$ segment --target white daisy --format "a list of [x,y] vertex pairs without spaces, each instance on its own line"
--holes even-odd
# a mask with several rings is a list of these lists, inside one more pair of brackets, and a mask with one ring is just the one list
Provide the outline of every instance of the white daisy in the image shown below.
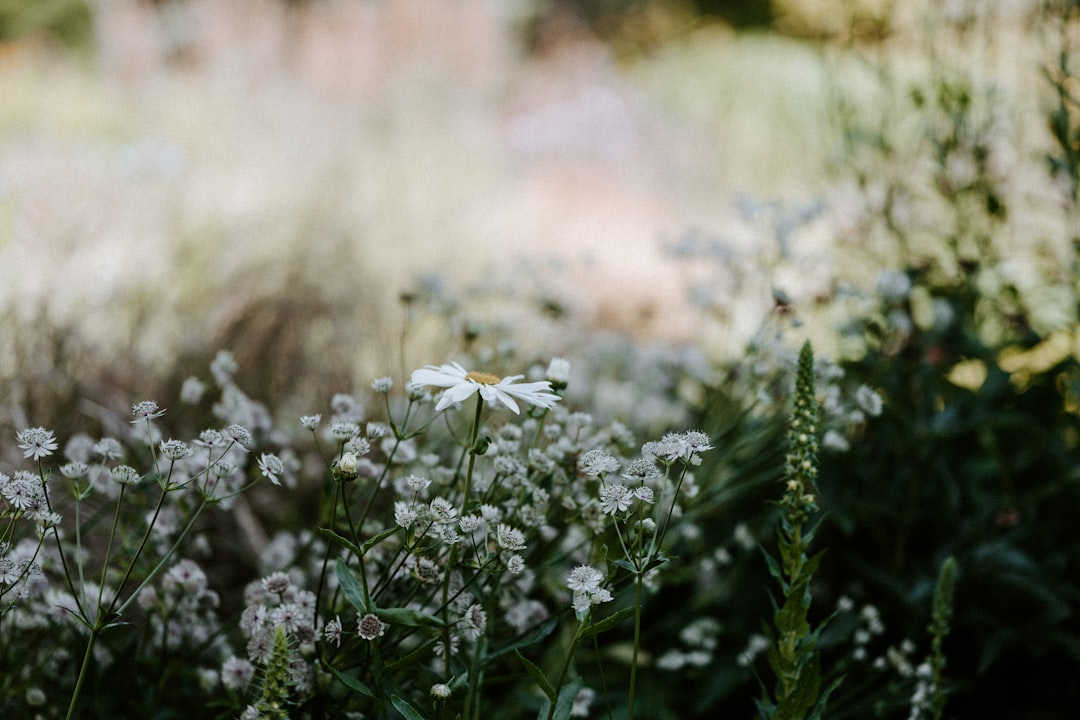
[[467,371],[456,362],[448,365],[427,366],[412,373],[410,381],[413,385],[445,389],[435,408],[438,412],[454,404],[462,402],[478,392],[485,401],[494,406],[501,403],[516,414],[520,412],[515,399],[531,405],[551,409],[560,398],[551,391],[550,381],[517,383],[524,375],[515,375],[502,378],[486,372]]

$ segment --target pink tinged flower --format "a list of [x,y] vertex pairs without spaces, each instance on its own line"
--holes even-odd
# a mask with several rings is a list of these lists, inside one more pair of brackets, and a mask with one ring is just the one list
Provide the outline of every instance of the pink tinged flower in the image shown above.
[[245,451],[248,450],[246,446],[252,444],[252,437],[249,431],[239,424],[232,424],[221,432],[226,439],[231,441]]
[[371,641],[384,635],[387,625],[380,620],[374,613],[367,613],[359,620],[358,633],[361,638],[365,640]]
[[338,647],[340,647],[342,631],[342,626],[339,615],[335,619],[329,622],[324,626],[323,635],[327,642],[332,642]]
[[254,666],[247,660],[233,656],[225,661],[221,669],[221,680],[224,687],[230,690],[239,690],[245,688],[254,676],[255,670]]
[[413,385],[445,389],[435,408],[437,413],[456,403],[460,403],[477,393],[491,406],[501,404],[516,414],[520,412],[517,401],[547,409],[551,409],[560,398],[552,392],[550,381],[542,381],[523,383],[518,382],[524,375],[515,375],[502,378],[486,372],[467,371],[456,362],[448,365],[427,366],[412,373],[410,381]]
[[280,485],[280,476],[284,474],[285,468],[283,461],[277,455],[273,454],[263,453],[258,462],[258,466],[261,474],[271,481],[275,485]]
[[24,451],[24,457],[31,458],[35,461],[52,454],[58,447],[53,432],[40,427],[27,428],[16,433],[19,448]]

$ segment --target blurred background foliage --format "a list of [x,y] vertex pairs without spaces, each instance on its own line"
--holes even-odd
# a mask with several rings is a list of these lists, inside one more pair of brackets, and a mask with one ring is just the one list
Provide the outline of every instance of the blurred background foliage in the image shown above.
[[87,44],[92,36],[92,16],[87,3],[82,0],[0,0],[0,42],[8,42],[28,36],[46,36],[72,48]]
[[[954,627],[946,645],[951,717],[1069,718],[1080,702],[1073,680],[1080,665],[1080,547],[1073,539],[1080,488],[1080,97],[1077,92],[1078,4],[1067,0],[1009,3],[549,1],[525,4],[510,20],[517,46],[484,56],[537,62],[568,37],[598,38],[657,126],[669,122],[675,106],[684,113],[676,127],[690,136],[687,146],[661,144],[662,153],[732,161],[714,174],[672,160],[657,172],[678,195],[705,187],[701,202],[677,221],[690,228],[662,239],[679,261],[675,287],[727,293],[699,296],[648,326],[650,304],[631,305],[633,342],[607,334],[614,322],[541,279],[535,263],[490,268],[491,252],[462,241],[470,232],[496,234],[485,218],[447,239],[442,223],[459,214],[474,196],[454,195],[456,164],[415,143],[402,118],[438,114],[399,88],[378,89],[375,114],[313,132],[285,110],[235,124],[236,135],[272,127],[284,164],[306,153],[360,149],[298,179],[317,188],[309,196],[275,195],[278,214],[215,224],[208,197],[261,192],[231,177],[218,185],[203,182],[216,168],[186,159],[203,129],[182,100],[170,106],[139,105],[148,126],[168,125],[177,143],[124,144],[128,156],[119,186],[139,182],[169,198],[185,160],[208,172],[191,184],[209,188],[186,206],[161,205],[174,243],[143,266],[176,266],[121,286],[98,307],[127,311],[121,320],[59,312],[49,305],[50,292],[16,293],[4,313],[3,403],[12,410],[0,426],[48,425],[62,437],[134,397],[176,397],[180,384],[223,347],[233,350],[244,370],[243,386],[288,417],[375,375],[480,349],[509,363],[590,347],[582,406],[652,414],[658,431],[691,419],[717,439],[718,452],[707,456],[699,534],[678,538],[679,568],[650,604],[644,644],[657,664],[665,649],[685,644],[685,618],[711,617],[717,623],[715,660],[670,671],[655,667],[641,681],[650,717],[752,716],[754,660],[740,661],[768,606],[766,566],[753,543],[771,544],[771,518],[762,511],[778,494],[785,401],[791,366],[767,338],[813,335],[849,394],[862,384],[885,399],[881,417],[842,423],[847,449],[823,453],[821,504],[828,512],[818,546],[828,549],[814,590],[819,619],[848,600],[856,611],[838,614],[822,641],[826,666],[849,677],[834,698],[832,718],[907,718],[915,682],[898,659],[917,665],[929,645],[927,633],[933,584],[943,559],[956,557],[958,573]],[[47,38],[65,47],[94,47],[94,4],[60,0],[0,0],[0,40]],[[51,86],[71,93],[81,119],[53,118],[43,131],[30,109],[40,100],[30,91],[12,93],[5,126],[85,139],[78,129],[93,124],[94,155],[139,132],[108,113],[111,99],[62,80]],[[743,199],[736,223],[755,250],[751,255],[717,218],[695,211],[752,185],[753,191],[794,183],[802,192]],[[656,330],[690,317],[691,340],[708,351],[634,359]],[[464,288],[396,268],[389,248],[436,256],[428,267],[466,267]],[[773,82],[787,82],[775,103],[743,96],[763,58],[784,61]],[[490,197],[505,180],[503,161],[477,149],[468,182]],[[738,145],[740,127],[730,117],[758,127],[753,146],[777,148],[741,161],[715,152],[719,139]],[[668,405],[614,404],[611,390],[652,378],[643,395],[664,397]],[[864,643],[860,659],[851,640],[863,623],[858,609],[877,607],[885,627]],[[424,188],[446,204],[411,193],[417,176],[448,166],[448,179]],[[76,247],[91,222],[58,230],[60,255]],[[463,90],[489,103],[519,76]],[[345,165],[362,157],[378,183],[356,184]],[[132,94],[185,93],[184,79]],[[172,44],[171,63],[196,63],[197,53]],[[512,353],[502,342],[516,333],[530,336]],[[213,100],[225,105],[235,87],[223,82]],[[432,217],[401,230],[397,215]],[[12,71],[16,90],[38,85]],[[0,194],[0,221],[15,202]],[[61,163],[69,177],[95,174]],[[264,176],[279,180],[272,164],[258,166]],[[180,3],[159,3],[155,13],[179,9]],[[348,215],[358,204],[380,212]],[[342,277],[326,268],[356,268]]]

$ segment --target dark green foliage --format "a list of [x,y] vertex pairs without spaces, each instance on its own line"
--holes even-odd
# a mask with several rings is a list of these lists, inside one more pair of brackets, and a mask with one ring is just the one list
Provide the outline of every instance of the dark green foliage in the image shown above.
[[814,482],[817,477],[817,436],[820,430],[813,357],[810,343],[805,342],[799,356],[794,397],[788,427],[788,453],[784,476],[785,493],[780,503],[782,510],[778,523],[779,562],[767,555],[770,572],[781,587],[784,603],[774,613],[772,626],[763,622],[762,629],[769,642],[767,661],[776,681],[773,693],[763,687],[764,696],[757,704],[762,720],[791,720],[816,719],[821,717],[828,697],[839,684],[837,679],[822,693],[821,657],[817,647],[823,624],[813,628],[809,619],[812,597],[810,586],[823,554],[807,555],[814,534],[813,527],[804,527],[804,523],[815,510]]

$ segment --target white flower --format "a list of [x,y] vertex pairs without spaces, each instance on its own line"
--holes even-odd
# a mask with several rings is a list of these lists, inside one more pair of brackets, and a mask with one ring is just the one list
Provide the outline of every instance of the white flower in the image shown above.
[[873,389],[865,385],[861,385],[856,391],[855,398],[857,405],[867,414],[873,417],[881,415],[883,403],[881,396]]
[[141,479],[138,472],[133,468],[127,465],[119,465],[111,470],[111,476],[117,482],[122,485],[133,485],[138,483]]
[[552,358],[546,371],[546,378],[554,384],[565,387],[569,381],[570,369],[569,361],[563,358]]
[[275,485],[280,485],[280,476],[284,474],[285,468],[283,461],[276,454],[263,453],[258,462],[258,466],[262,474],[266,477]]
[[51,454],[58,446],[52,431],[47,430],[42,427],[35,427],[22,430],[16,433],[19,448],[24,451],[24,457],[31,458],[36,461]]
[[344,452],[338,460],[336,464],[336,468],[339,474],[343,477],[351,479],[355,479],[359,472],[360,463],[358,458],[354,452]]
[[600,494],[601,510],[606,514],[614,515],[629,509],[631,499],[633,496],[630,490],[622,484],[613,484],[600,488]]
[[467,610],[461,621],[461,630],[463,635],[470,640],[475,640],[485,632],[487,624],[487,614],[479,604],[473,604]]
[[192,454],[192,449],[184,442],[179,440],[171,439],[161,443],[160,447],[162,455],[167,459],[171,461],[175,461],[180,460]]
[[585,565],[575,567],[567,578],[567,586],[570,590],[579,591],[591,594],[598,592],[600,588],[600,584],[604,579],[604,574],[599,570],[591,566]]
[[478,392],[485,401],[493,406],[500,403],[516,414],[520,411],[514,399],[550,410],[560,398],[551,391],[551,384],[547,381],[517,383],[524,375],[515,375],[502,378],[485,372],[467,371],[456,362],[449,365],[427,366],[412,373],[410,381],[413,385],[445,389],[435,408],[436,412],[441,411],[455,403],[460,403]]
[[157,403],[153,401],[143,401],[132,405],[131,411],[135,419],[129,422],[133,424],[144,420],[148,421],[162,416],[166,411],[159,409]]
[[519,530],[503,523],[497,526],[496,539],[497,543],[501,549],[512,551],[522,550],[526,547],[524,534]]
[[394,505],[394,512],[395,522],[399,527],[408,528],[416,519],[418,514],[416,508],[409,503],[402,501],[397,501]]
[[579,458],[578,465],[578,469],[583,473],[592,477],[598,477],[612,473],[617,472],[620,467],[618,460],[608,453],[600,449],[593,449],[586,452]]

